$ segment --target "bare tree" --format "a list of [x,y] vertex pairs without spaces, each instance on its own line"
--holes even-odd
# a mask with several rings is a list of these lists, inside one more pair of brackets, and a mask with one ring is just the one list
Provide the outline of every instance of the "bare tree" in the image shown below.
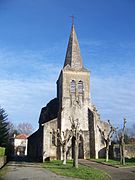
[[126,124],[127,122],[125,117],[124,119],[122,132],[121,130],[121,133],[119,133],[118,138],[119,143],[120,147],[120,163],[123,165],[125,165],[125,134]]
[[19,133],[14,125],[10,120],[8,123],[9,134],[9,138],[11,138],[15,135],[14,134],[18,135]]
[[27,123],[23,122],[21,123],[19,123],[17,127],[17,131],[20,133],[27,134],[25,135],[30,135],[32,133],[33,129],[33,128],[31,124],[32,123],[25,122]]
[[74,138],[74,148],[73,149],[74,153],[72,154],[74,154],[73,159],[73,167],[78,168],[78,156],[79,146],[80,140],[80,136],[82,132],[82,130],[79,130],[79,125],[80,127],[79,122],[79,120],[78,119],[74,120],[73,118],[69,117],[70,118],[71,126],[72,138]]
[[98,125],[99,130],[104,141],[106,146],[105,145],[106,151],[106,162],[108,162],[109,156],[109,146],[112,140],[112,137],[115,132],[116,132],[116,128],[110,123],[110,120],[108,120],[109,127],[110,127],[108,132],[105,132],[105,130],[102,130]]
[[[71,137],[71,131],[67,129],[65,130],[67,131],[63,131],[61,132],[58,128],[55,132],[54,128],[51,133],[54,139],[54,144],[56,147],[61,146],[62,147],[63,159],[63,164],[66,164],[66,159],[67,159],[66,155],[67,149],[67,144]],[[56,142],[55,139],[59,140]]]

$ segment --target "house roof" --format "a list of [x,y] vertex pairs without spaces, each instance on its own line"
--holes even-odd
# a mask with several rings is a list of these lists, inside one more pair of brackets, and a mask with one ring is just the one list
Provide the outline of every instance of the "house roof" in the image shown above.
[[29,137],[25,134],[20,134],[16,136],[15,139],[27,139]]

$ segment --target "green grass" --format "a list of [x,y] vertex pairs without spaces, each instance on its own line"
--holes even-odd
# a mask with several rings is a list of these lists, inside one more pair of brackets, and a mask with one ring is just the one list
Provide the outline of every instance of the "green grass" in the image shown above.
[[72,161],[67,161],[67,164],[65,165],[62,164],[62,161],[55,160],[55,161],[48,162],[44,162],[43,165],[44,168],[46,168],[55,173],[62,176],[67,176],[76,178],[94,180],[108,180],[110,179],[108,175],[104,172],[100,170],[98,170],[94,168],[81,165],[79,165],[78,169],[74,168],[72,164]]
[[5,148],[1,147],[0,148],[0,156],[4,156],[5,154]]
[[[121,165],[119,160],[111,160],[110,158],[108,162],[105,161],[105,159],[92,159],[92,161],[100,162],[103,163],[115,166],[119,167],[123,167],[123,165]],[[126,159],[126,165],[124,165],[124,167],[129,166],[135,166],[135,159]]]

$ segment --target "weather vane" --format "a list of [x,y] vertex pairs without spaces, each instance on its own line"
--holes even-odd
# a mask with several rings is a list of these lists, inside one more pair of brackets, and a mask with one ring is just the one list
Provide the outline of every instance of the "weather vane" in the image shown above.
[[74,16],[73,15],[69,17],[72,19],[72,25],[74,25]]

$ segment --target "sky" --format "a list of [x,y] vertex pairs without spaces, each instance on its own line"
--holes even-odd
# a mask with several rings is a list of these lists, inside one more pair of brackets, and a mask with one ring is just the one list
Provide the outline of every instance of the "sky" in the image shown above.
[[38,128],[38,121],[41,109],[53,98],[56,97],[56,82],[63,66],[72,22],[70,16],[75,15],[75,27],[79,42],[84,65],[91,72],[90,81],[90,85],[91,101],[97,108],[102,120],[106,120],[110,119],[114,125],[121,127],[123,122],[123,117],[127,117],[127,125],[130,126],[135,122],[135,0],[46,0],[0,0],[0,106],[6,110],[10,121],[16,125],[21,122],[27,122],[32,124],[35,130]]

